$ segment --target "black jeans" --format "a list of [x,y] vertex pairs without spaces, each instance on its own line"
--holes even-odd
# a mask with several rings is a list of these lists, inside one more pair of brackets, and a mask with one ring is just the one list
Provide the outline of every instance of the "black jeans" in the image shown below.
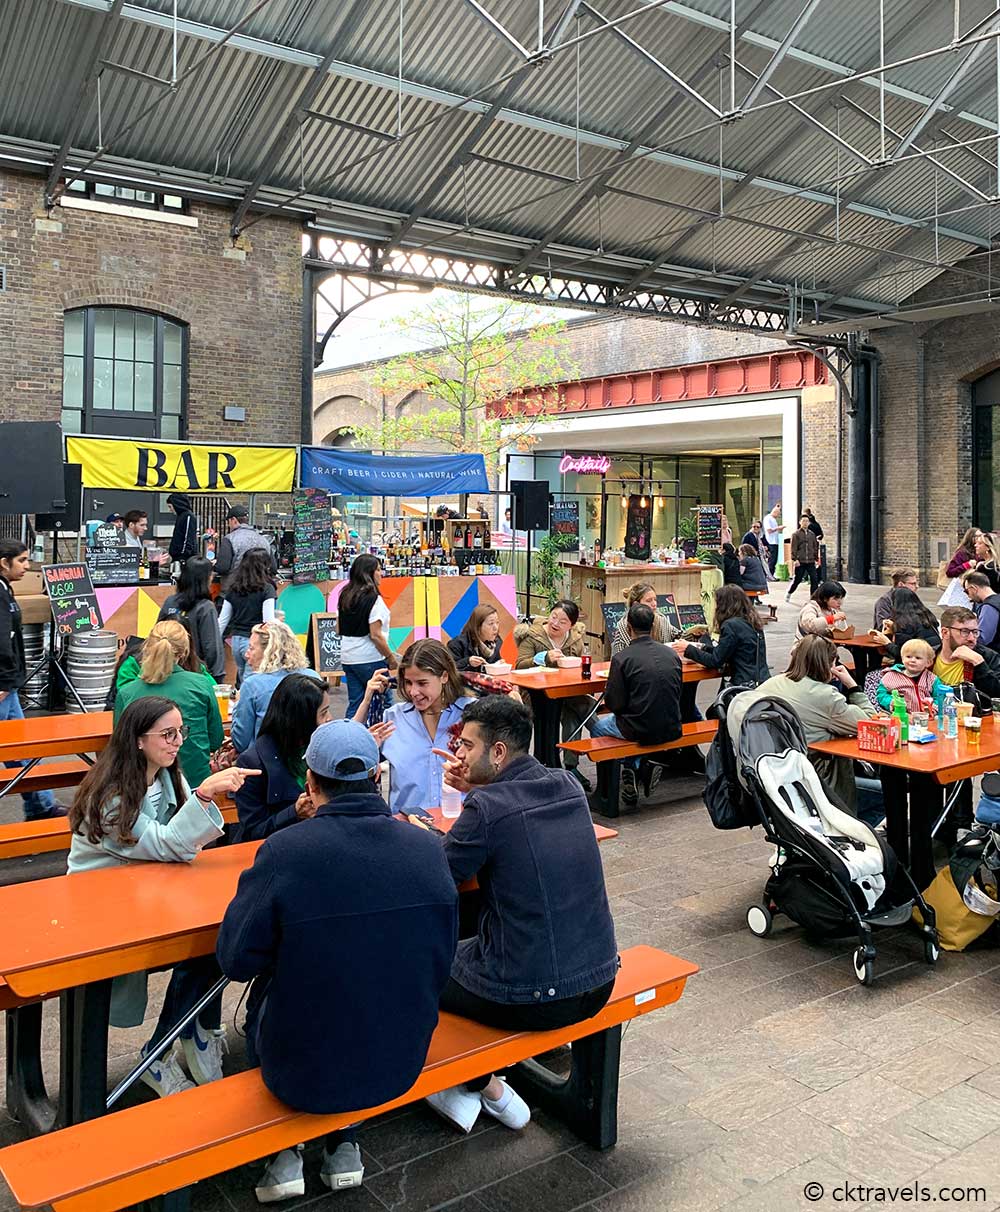
[[[211,954],[182,962],[173,968],[156,1027],[150,1041],[150,1046],[162,1039],[211,988],[223,975],[215,956]],[[222,998],[221,994],[207,1005],[198,1016],[198,1020],[206,1030],[218,1029],[221,1025]],[[181,1031],[181,1038],[191,1038],[194,1031],[193,1021]]]
[[771,573],[774,573],[777,562],[779,548],[777,544],[773,544],[767,543],[768,553],[768,566]]
[[[520,1031],[537,1031],[552,1030],[579,1023],[597,1014],[608,1001],[614,986],[613,982],[574,997],[543,1003],[498,1003],[479,997],[450,978],[440,998],[440,1009],[496,1028]],[[489,1084],[492,1073],[464,1084],[471,1093],[481,1091]]]
[[801,562],[797,565],[793,580],[787,592],[790,595],[807,576],[809,577],[811,593],[815,593],[819,583],[819,569],[815,563],[805,564]]

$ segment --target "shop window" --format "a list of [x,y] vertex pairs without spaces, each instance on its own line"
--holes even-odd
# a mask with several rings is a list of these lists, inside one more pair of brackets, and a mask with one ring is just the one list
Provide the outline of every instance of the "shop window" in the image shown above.
[[64,319],[64,348],[62,425],[65,434],[93,433],[179,440],[186,436],[187,352],[187,327],[154,313],[122,308],[90,308],[66,312]]

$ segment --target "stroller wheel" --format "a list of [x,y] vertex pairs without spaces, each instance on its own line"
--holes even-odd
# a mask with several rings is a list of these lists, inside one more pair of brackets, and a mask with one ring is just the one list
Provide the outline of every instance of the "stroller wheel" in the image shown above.
[[930,965],[935,965],[939,957],[940,951],[936,939],[925,936],[924,943],[924,958],[926,963]]
[[748,908],[746,918],[748,927],[755,936],[763,938],[770,934],[773,923],[773,918],[771,912],[766,906],[758,904]]
[[873,958],[867,955],[865,947],[858,947],[853,954],[854,973],[858,981],[864,985],[872,985],[874,978],[874,969]]

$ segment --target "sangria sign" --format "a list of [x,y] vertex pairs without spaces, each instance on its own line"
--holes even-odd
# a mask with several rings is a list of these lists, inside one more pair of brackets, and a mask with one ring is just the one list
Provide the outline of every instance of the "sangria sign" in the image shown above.
[[559,465],[559,471],[563,474],[574,472],[578,474],[591,474],[606,475],[611,466],[611,458],[605,455],[589,455],[575,456],[566,454],[562,459]]

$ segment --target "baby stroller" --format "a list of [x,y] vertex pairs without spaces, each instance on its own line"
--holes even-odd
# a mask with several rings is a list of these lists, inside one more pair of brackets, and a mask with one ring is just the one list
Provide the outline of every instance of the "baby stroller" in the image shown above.
[[914,904],[921,910],[925,962],[936,964],[939,952],[934,913],[883,837],[849,813],[811,765],[801,724],[793,709],[776,698],[762,698],[751,705],[743,718],[736,747],[738,774],[756,805],[768,840],[778,849],[761,902],[747,910],[747,927],[760,938],[770,934],[775,913],[785,913],[814,936],[833,938],[857,933],[859,944],[853,955],[855,977],[864,985],[873,983],[875,951],[872,928],[901,926],[910,921]]

